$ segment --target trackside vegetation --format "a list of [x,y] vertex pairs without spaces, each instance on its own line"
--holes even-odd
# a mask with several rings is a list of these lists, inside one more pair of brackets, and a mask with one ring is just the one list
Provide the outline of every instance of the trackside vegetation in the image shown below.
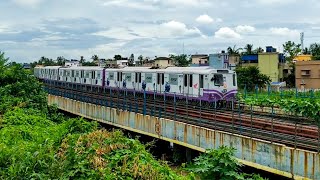
[[240,172],[240,165],[233,156],[235,150],[225,147],[215,150],[211,150],[197,158],[186,168],[182,168],[183,174],[174,170],[165,162],[155,159],[149,151],[149,146],[141,143],[136,139],[129,139],[120,131],[108,131],[100,127],[98,123],[87,121],[81,118],[69,118],[58,112],[57,106],[47,106],[47,95],[44,91],[41,84],[33,77],[32,73],[25,70],[17,63],[8,63],[8,59],[0,51],[0,175],[0,179],[120,179],[166,179],[170,180],[183,179],[263,179],[257,175],[248,175]]

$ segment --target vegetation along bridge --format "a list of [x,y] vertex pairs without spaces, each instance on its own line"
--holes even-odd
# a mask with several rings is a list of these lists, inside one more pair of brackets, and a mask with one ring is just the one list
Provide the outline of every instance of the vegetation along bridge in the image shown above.
[[45,81],[45,89],[49,92],[48,104],[57,104],[59,109],[90,119],[138,133],[161,139],[193,149],[203,152],[207,149],[215,149],[222,145],[236,148],[236,158],[245,165],[260,169],[291,178],[298,179],[320,179],[319,132],[317,126],[304,123],[298,123],[297,120],[289,117],[284,118],[279,110],[272,108],[263,109],[264,113],[252,106],[248,107],[235,101],[229,103],[222,108],[221,104],[215,102],[207,103],[192,101],[187,98],[183,99],[174,97],[158,96],[155,94],[147,94],[144,92],[129,92],[118,89],[104,89],[92,86],[78,86],[77,84],[67,83],[60,84],[52,81]]

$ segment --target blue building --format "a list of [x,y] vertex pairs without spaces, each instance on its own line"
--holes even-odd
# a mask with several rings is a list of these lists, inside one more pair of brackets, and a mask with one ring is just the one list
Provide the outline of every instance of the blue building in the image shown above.
[[217,69],[228,69],[229,63],[229,57],[227,53],[225,53],[225,51],[220,52],[222,53],[210,54],[209,55],[209,66],[214,68]]

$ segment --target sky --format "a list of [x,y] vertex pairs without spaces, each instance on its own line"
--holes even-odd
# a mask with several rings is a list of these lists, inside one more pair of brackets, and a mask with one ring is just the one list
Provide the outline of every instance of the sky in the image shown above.
[[300,43],[300,32],[304,32],[305,36],[304,43],[306,47],[311,43],[320,41],[320,18],[319,14],[320,0],[203,0],[0,0],[0,6],[2,12],[0,18],[0,51],[4,51],[11,61],[24,62],[32,62],[43,56],[55,59],[60,56],[70,59],[79,59],[83,55],[88,61],[95,53],[101,58],[112,58],[116,53],[126,57],[133,53],[136,59],[140,54],[145,57],[164,56],[171,54],[203,54],[217,53],[231,46],[243,47],[247,44],[253,44],[255,48],[260,46],[264,48],[269,45],[276,47],[281,51],[283,43],[290,40]]

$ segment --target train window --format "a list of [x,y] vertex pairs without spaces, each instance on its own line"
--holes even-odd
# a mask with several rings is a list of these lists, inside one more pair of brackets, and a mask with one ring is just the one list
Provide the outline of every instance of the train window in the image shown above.
[[187,87],[187,83],[188,81],[186,73],[184,76],[184,86]]
[[76,77],[79,77],[79,71],[76,71]]
[[193,83],[193,75],[191,73],[189,76],[189,87],[192,87]]
[[131,82],[131,73],[125,73],[125,80]]
[[96,79],[95,84],[98,84],[98,80],[97,81]]
[[84,83],[86,83],[86,79],[84,79]]
[[84,71],[83,70],[79,73],[82,75],[80,75],[82,79],[84,76]]
[[233,86],[236,86],[236,74],[233,74]]
[[164,74],[162,74],[162,85],[164,85]]
[[110,72],[109,75],[109,80],[114,80],[114,72]]
[[135,73],[135,82],[138,83],[138,74],[140,73]]
[[100,72],[97,72],[97,78],[100,79],[101,77],[101,76]]
[[76,82],[76,78],[74,78],[74,82]]
[[124,73],[120,72],[120,81],[124,80],[123,79],[123,74]]
[[213,77],[214,81],[214,85],[217,86],[222,86],[223,84],[223,75],[221,74],[214,74],[214,79]]
[[174,74],[169,74],[169,83],[172,85],[178,85],[178,75]]
[[139,73],[139,83],[141,83],[141,78],[142,80],[141,76],[141,73]]
[[148,83],[152,83],[153,82],[152,78],[152,74],[147,73],[149,74],[147,74],[146,72],[145,77],[145,82]]
[[199,77],[199,88],[203,88],[204,80],[204,75],[200,74]]

